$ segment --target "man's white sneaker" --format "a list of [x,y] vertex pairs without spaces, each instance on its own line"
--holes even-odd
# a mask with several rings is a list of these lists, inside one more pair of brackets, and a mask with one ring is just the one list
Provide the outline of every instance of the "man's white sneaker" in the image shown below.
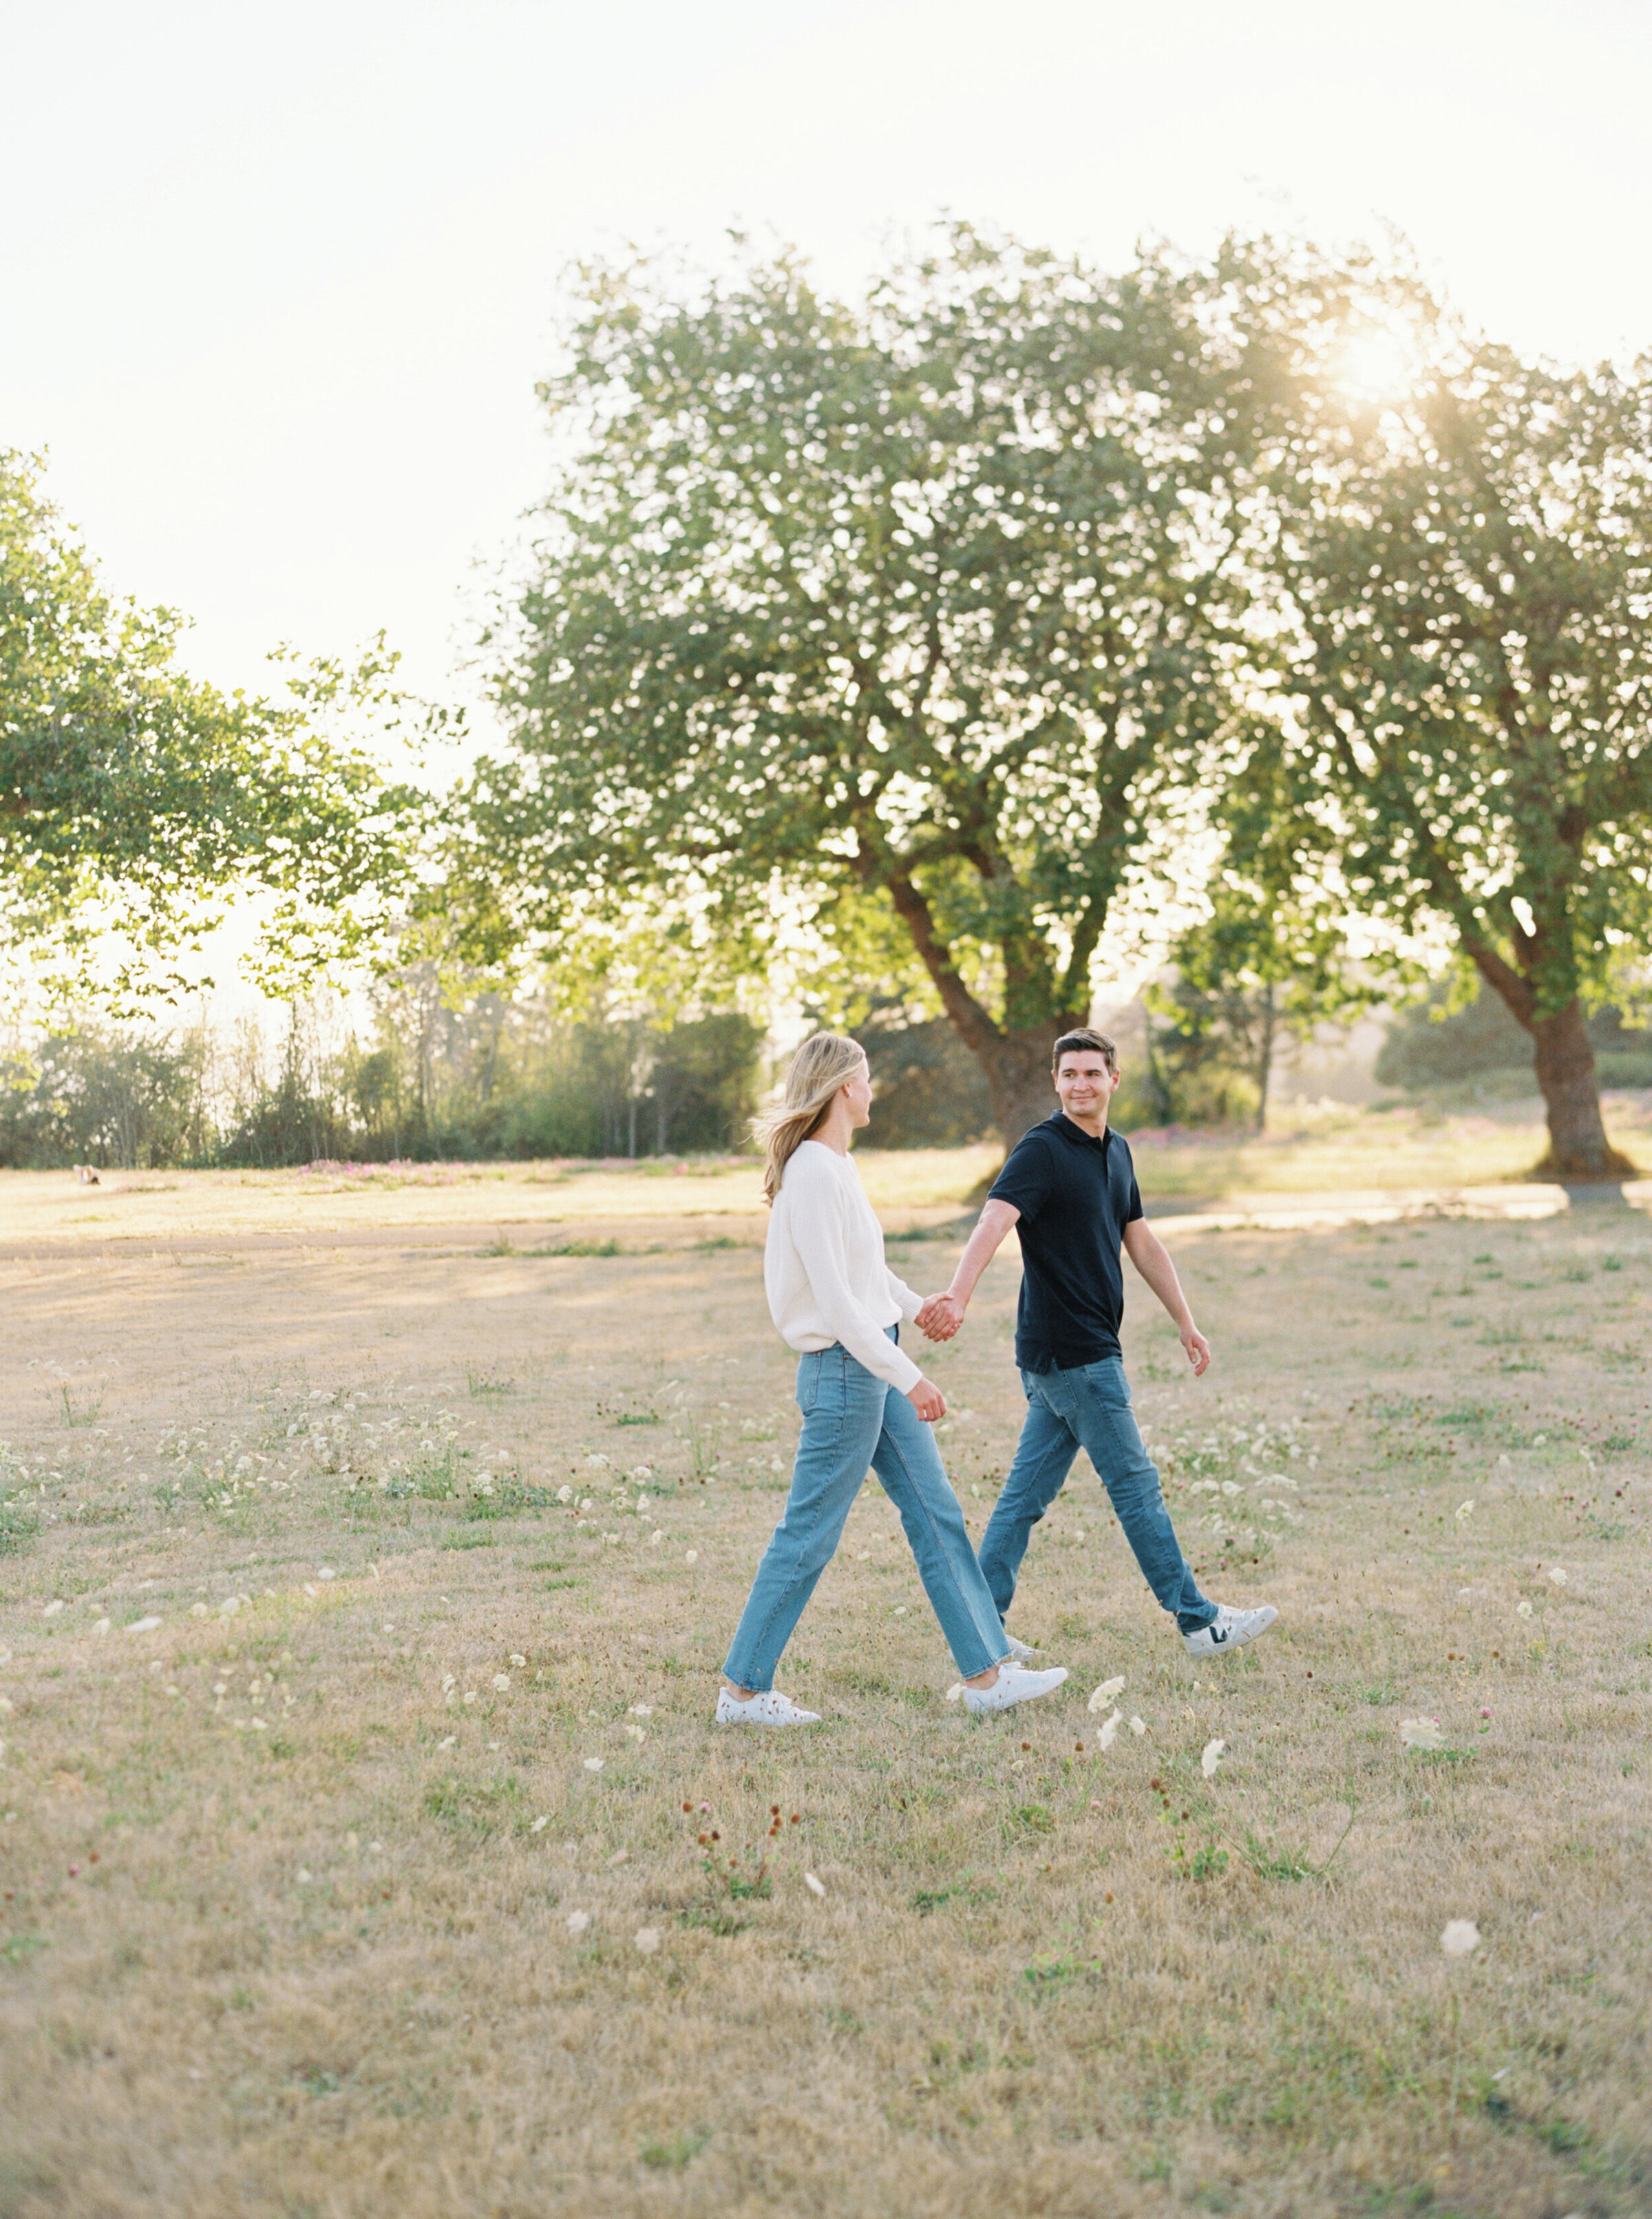
[[772,1690],[755,1694],[745,1701],[736,1700],[725,1688],[720,1688],[714,1720],[719,1725],[749,1724],[774,1726],[796,1725],[819,1722],[819,1715],[795,1706],[785,1694]]
[[1009,1635],[1006,1629],[1004,1636],[1011,1658],[1022,1664],[1033,1664],[1039,1661],[1038,1653],[1035,1649]]
[[1183,1636],[1187,1654],[1199,1657],[1220,1656],[1250,1644],[1273,1625],[1279,1615],[1276,1607],[1264,1606],[1251,1609],[1236,1609],[1219,1605],[1216,1619],[1205,1627]]
[[1000,1665],[997,1681],[986,1688],[964,1688],[964,1702],[972,1714],[979,1716],[1000,1712],[1052,1693],[1068,1678],[1066,1668],[1053,1668],[1031,1672],[1010,1662]]

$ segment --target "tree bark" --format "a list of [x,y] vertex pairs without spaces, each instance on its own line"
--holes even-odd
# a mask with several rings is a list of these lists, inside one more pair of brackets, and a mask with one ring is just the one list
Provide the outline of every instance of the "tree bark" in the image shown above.
[[1536,1016],[1536,997],[1531,983],[1489,948],[1470,945],[1469,953],[1480,972],[1534,1041],[1536,1077],[1545,1103],[1550,1143],[1548,1153],[1533,1172],[1563,1182],[1612,1181],[1637,1175],[1636,1165],[1608,1144],[1600,1108],[1596,1069],[1579,998],[1546,1019]]
[[1061,1033],[1088,1022],[1086,1017],[1070,1016],[1052,1019],[1047,1024],[1013,1032],[998,1032],[984,1041],[971,1043],[987,1079],[995,1118],[1008,1149],[1012,1148],[1031,1126],[1048,1117],[1059,1107],[1050,1073],[1050,1050]]
[[1545,1103],[1550,1138],[1550,1151],[1537,1170],[1557,1180],[1583,1182],[1615,1180],[1635,1175],[1635,1165],[1609,1145],[1604,1127],[1593,1055],[1577,998],[1554,1016],[1532,1021],[1537,1078]]
[[1264,1007],[1260,1022],[1260,1038],[1257,1062],[1258,1098],[1254,1129],[1260,1136],[1265,1130],[1276,1029],[1276,989],[1271,980],[1264,987]]
[[895,872],[885,881],[894,906],[910,932],[915,948],[928,971],[959,1039],[979,1063],[987,1080],[994,1116],[1008,1149],[1011,1149],[1031,1125],[1051,1115],[1057,1105],[1050,1075],[1050,1051],[1061,1033],[1089,1024],[1087,1011],[1057,1013],[1036,1025],[1017,1029],[1001,1028],[970,991],[954,966],[949,947],[940,938],[926,898],[910,879]]

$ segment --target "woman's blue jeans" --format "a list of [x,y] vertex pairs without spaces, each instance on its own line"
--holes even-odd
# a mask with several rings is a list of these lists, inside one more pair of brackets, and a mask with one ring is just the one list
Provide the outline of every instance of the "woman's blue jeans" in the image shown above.
[[804,1422],[785,1511],[763,1556],[724,1669],[730,1682],[756,1693],[770,1690],[779,1656],[840,1540],[848,1513],[871,1466],[897,1508],[922,1582],[962,1678],[981,1675],[1008,1655],[1000,1616],[984,1581],[929,1426],[919,1419],[905,1395],[866,1370],[839,1344],[800,1358],[796,1394]]
[[1103,1482],[1115,1514],[1146,1581],[1163,1607],[1174,1613],[1183,1633],[1196,1631],[1214,1620],[1218,1607],[1202,1595],[1182,1551],[1164,1502],[1158,1470],[1146,1452],[1136,1422],[1121,1359],[1113,1358],[1078,1368],[1022,1374],[1028,1409],[1011,1467],[980,1546],[980,1563],[1001,1617],[1009,1611],[1031,1531],[1059,1493],[1080,1447],[1084,1447]]

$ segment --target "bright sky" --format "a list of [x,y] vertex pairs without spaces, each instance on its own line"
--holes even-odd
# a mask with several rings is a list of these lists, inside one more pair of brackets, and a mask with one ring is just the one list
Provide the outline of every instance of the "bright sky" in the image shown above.
[[339,652],[385,627],[421,689],[448,688],[475,568],[507,550],[550,467],[532,387],[548,364],[568,261],[637,239],[716,255],[730,223],[768,229],[811,252],[829,280],[853,286],[891,231],[919,227],[942,208],[1114,262],[1153,230],[1196,247],[1227,226],[1293,219],[1326,237],[1398,224],[1471,314],[1519,344],[1568,357],[1652,345],[1652,10],[1630,0],[1405,0],[1365,9],[1286,0],[703,0],[692,9],[650,0],[286,0],[282,7],[4,0],[0,51],[9,89],[0,152],[0,444],[52,450],[49,484],[120,588],[194,616],[189,661],[221,683],[257,683],[271,643]]

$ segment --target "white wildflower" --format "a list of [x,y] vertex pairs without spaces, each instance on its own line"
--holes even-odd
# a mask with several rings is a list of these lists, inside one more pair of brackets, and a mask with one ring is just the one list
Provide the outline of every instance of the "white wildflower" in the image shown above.
[[629,1714],[640,1719],[650,1718],[653,1714],[653,1706],[647,1704],[640,1704],[630,1707]]
[[645,1955],[650,1955],[657,1952],[661,1945],[661,1936],[660,1930],[653,1928],[644,1928],[637,1931],[634,1937],[634,1945],[638,1952]]
[[633,1481],[644,1482],[650,1480],[653,1475],[651,1467],[646,1464],[640,1464],[630,1470],[629,1476]]
[[583,1761],[583,1768],[593,1773],[599,1772],[604,1768],[605,1761],[600,1756],[586,1757]]
[[569,1936],[575,1938],[587,1931],[592,1924],[592,1914],[582,1910],[574,1910],[568,1914],[566,1923]]
[[472,1689],[465,1691],[462,1698],[463,1703],[466,1706],[473,1705],[477,1700],[477,1694],[475,1690]]
[[1087,1703],[1087,1711],[1093,1715],[1099,1714],[1109,1706],[1122,1691],[1126,1684],[1125,1675],[1118,1675],[1103,1681],[1090,1695]]
[[221,1601],[219,1607],[220,1615],[226,1618],[236,1614],[241,1607],[240,1598],[237,1595],[231,1595]]
[[685,1563],[691,1566],[698,1562],[698,1551],[691,1549],[685,1552]]
[[1516,1605],[1517,1614],[1524,1618],[1530,1618],[1533,1613],[1533,1607],[1528,1599],[1521,1598]]
[[1425,1751],[1438,1750],[1444,1746],[1444,1738],[1438,1720],[1432,1718],[1419,1717],[1400,1720],[1399,1730],[1402,1744],[1407,1747]]
[[1557,1587],[1563,1587],[1568,1584],[1568,1575],[1564,1568],[1556,1564],[1550,1569],[1547,1576],[1550,1582]]
[[586,1459],[587,1466],[595,1468],[609,1468],[611,1460],[604,1454],[593,1452],[587,1454]]
[[560,1503],[565,1505],[572,1500],[574,1490],[570,1485],[565,1484],[557,1489],[556,1500]]
[[140,1634],[156,1630],[163,1624],[160,1617],[150,1615],[143,1618],[127,1626],[125,1631],[130,1634]]
[[955,1702],[960,1699],[964,1692],[962,1682],[956,1682],[947,1690],[945,1699],[948,1702]]
[[438,1752],[448,1750],[456,1745],[456,1736],[450,1735],[442,1739],[437,1745]]
[[806,1886],[816,1897],[824,1897],[828,1892],[821,1880],[811,1872],[805,1871],[804,1877]]
[[1474,1499],[1469,1499],[1459,1505],[1454,1515],[1458,1522],[1464,1522],[1470,1515],[1475,1507]]
[[97,1619],[93,1628],[94,1634],[101,1638],[107,1635],[111,1631],[111,1621],[107,1616]]
[[1140,1737],[1145,1735],[1147,1730],[1145,1723],[1138,1715],[1133,1715],[1128,1721],[1129,1729],[1133,1735]]
[[450,1672],[443,1675],[440,1684],[444,1694],[450,1694],[456,1684],[456,1676]]
[[508,1662],[512,1668],[518,1669],[525,1669],[527,1661],[525,1656],[513,1652],[509,1655]]
[[1115,1708],[1102,1726],[1099,1736],[1099,1746],[1103,1750],[1109,1748],[1122,1721],[1122,1714]]
[[618,1869],[630,1861],[630,1851],[623,1847],[606,1861],[610,1870]]
[[491,1684],[495,1693],[505,1693],[510,1691],[511,1681],[507,1674],[502,1672],[494,1675]]
[[548,1825],[549,1820],[547,1816],[540,1816],[533,1821],[530,1831],[536,1835],[543,1831]]
[[1475,1922],[1464,1919],[1454,1919],[1446,1924],[1440,1938],[1440,1946],[1444,1954],[1452,1958],[1467,1957],[1479,1946],[1481,1936]]
[[1225,1740],[1213,1739],[1206,1744],[1202,1755],[1201,1764],[1204,1777],[1208,1780],[1214,1777],[1227,1748]]
[[59,1597],[48,1602],[44,1606],[42,1615],[46,1617],[51,1617],[63,1611],[65,1607],[64,1601]]

